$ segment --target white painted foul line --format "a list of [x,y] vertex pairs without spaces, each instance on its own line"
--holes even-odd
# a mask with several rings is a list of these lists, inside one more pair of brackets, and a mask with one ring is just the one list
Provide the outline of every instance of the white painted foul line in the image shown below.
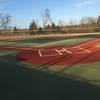
[[91,43],[93,43],[99,41],[100,41],[100,39],[96,39],[98,40],[93,40],[86,43],[84,43],[80,45],[74,47],[72,48],[77,48],[81,46],[87,45]]
[[87,49],[82,48],[80,47],[81,50],[88,52],[93,52]]
[[82,50],[83,51],[75,52],[75,53],[79,54],[88,53],[93,52],[89,50],[84,48],[78,47],[77,48],[78,50]]

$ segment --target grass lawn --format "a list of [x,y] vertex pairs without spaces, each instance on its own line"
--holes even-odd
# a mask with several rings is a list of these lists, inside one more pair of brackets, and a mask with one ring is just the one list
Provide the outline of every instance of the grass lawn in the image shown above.
[[11,55],[15,53],[15,51],[5,50],[0,50],[0,56],[10,55],[9,54]]
[[43,46],[56,45],[70,45],[77,44],[81,42],[85,42],[84,41],[92,39],[92,37],[84,37],[86,38],[82,37],[78,37],[68,38],[63,37],[65,38],[63,38],[59,39],[61,38],[51,39],[52,38],[46,39],[32,39],[20,40],[14,41],[17,43],[19,43],[28,44],[26,45],[30,44],[32,46]]
[[83,42],[92,38],[86,38],[84,39],[71,39],[58,41],[54,42],[47,43],[43,44],[47,46],[48,45],[72,45],[77,44],[81,42]]
[[[25,100],[30,99],[28,100],[34,99],[38,100],[42,99],[46,100],[48,97],[48,100],[55,100],[55,98],[59,100],[69,99],[71,100],[75,99],[80,100],[88,100],[89,97],[92,100],[100,98],[99,92],[100,94],[100,87],[99,89],[100,83],[100,67],[99,69],[100,62],[96,62],[87,64],[73,65],[74,66],[69,65],[63,66],[47,66],[35,65],[27,64],[20,62],[15,59],[15,54],[13,54],[8,56],[7,55],[3,56],[1,60],[0,58],[0,94],[1,94],[0,98],[4,100],[11,99],[17,100],[21,100],[23,99]],[[36,68],[36,67],[40,67],[41,68]],[[69,68],[67,67],[70,66]]]

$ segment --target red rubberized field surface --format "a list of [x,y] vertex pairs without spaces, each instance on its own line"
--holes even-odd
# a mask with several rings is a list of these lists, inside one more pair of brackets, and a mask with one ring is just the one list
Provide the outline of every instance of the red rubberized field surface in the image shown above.
[[17,59],[26,63],[36,64],[51,65],[58,65],[75,64],[82,64],[91,62],[98,61],[100,60],[100,48],[95,47],[95,46],[99,41],[100,43],[100,38],[95,38],[97,39],[94,39],[90,41],[84,42],[77,45],[71,46],[62,45],[56,46],[39,47],[35,48],[36,47],[32,47],[16,46],[0,46],[0,49],[13,50],[19,50],[19,52],[16,56],[16,60]]

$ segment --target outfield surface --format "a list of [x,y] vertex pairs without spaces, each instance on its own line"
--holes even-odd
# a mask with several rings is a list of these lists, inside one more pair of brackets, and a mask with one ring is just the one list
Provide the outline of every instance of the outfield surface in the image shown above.
[[0,96],[1,100],[65,100],[89,100],[100,99],[100,40],[99,35],[89,35],[81,36],[77,35],[79,36],[65,36],[47,37],[49,36],[43,37],[31,37],[33,36],[20,38],[16,37],[10,38],[8,37],[4,38],[0,38]]

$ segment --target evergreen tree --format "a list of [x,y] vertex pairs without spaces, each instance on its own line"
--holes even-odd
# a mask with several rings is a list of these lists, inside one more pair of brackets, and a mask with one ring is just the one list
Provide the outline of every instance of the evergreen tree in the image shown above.
[[55,29],[56,27],[55,23],[53,22],[51,26],[52,29]]
[[29,27],[30,31],[30,34],[34,34],[38,32],[37,31],[38,27],[36,22],[37,21],[33,20],[30,25]]
[[14,27],[13,31],[18,31],[17,27]]
[[51,29],[51,27],[49,23],[46,27],[46,29]]
[[60,29],[62,28],[58,25],[57,24],[56,29]]
[[39,34],[43,33],[43,31],[42,27],[39,27]]
[[13,29],[13,33],[16,34],[18,34],[18,30],[17,27],[14,27]]

